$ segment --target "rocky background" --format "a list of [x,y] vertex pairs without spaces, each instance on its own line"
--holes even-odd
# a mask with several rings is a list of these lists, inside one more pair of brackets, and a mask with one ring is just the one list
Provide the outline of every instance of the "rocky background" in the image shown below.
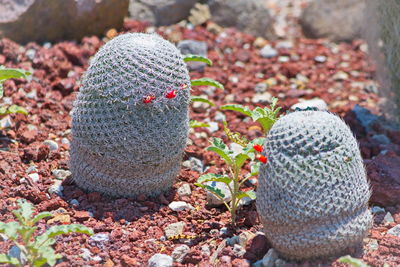
[[[374,215],[374,225],[364,243],[364,254],[357,256],[373,266],[400,266],[400,127],[380,116],[380,86],[374,79],[375,69],[367,53],[369,48],[361,38],[365,22],[363,0],[138,0],[0,0],[0,65],[34,70],[31,81],[13,80],[4,83],[5,94],[0,103],[21,105],[30,112],[30,116],[10,115],[0,119],[0,221],[14,220],[11,212],[15,207],[15,199],[21,197],[28,199],[41,211],[52,211],[54,219],[39,224],[39,230],[53,223],[81,223],[93,228],[96,234],[90,238],[80,235],[60,237],[54,248],[65,256],[56,266],[140,266],[171,261],[176,266],[295,266],[267,253],[270,246],[262,233],[254,202],[246,203],[239,215],[238,228],[228,226],[229,214],[222,206],[214,207],[203,191],[192,184],[205,171],[220,173],[223,165],[216,155],[206,151],[208,137],[223,137],[222,122],[225,118],[233,129],[250,138],[262,136],[259,126],[232,112],[223,113],[202,103],[193,104],[190,118],[210,121],[210,128],[192,130],[179,177],[171,192],[157,198],[109,199],[96,193],[87,194],[73,184],[68,168],[71,120],[69,113],[79,87],[79,82],[91,58],[104,43],[122,32],[156,32],[177,45],[182,52],[206,55],[215,62],[213,68],[198,64],[190,64],[192,78],[207,76],[222,82],[227,90],[222,92],[208,87],[194,89],[193,94],[207,96],[219,105],[230,103],[246,104],[251,107],[268,105],[273,95],[278,97],[284,113],[296,106],[313,106],[339,113],[350,126],[358,139],[373,192],[370,203]],[[1,240],[0,253],[9,251],[19,254],[9,241]],[[169,240],[165,237],[182,233],[196,238]],[[257,184],[257,179],[252,179],[245,186],[253,189]],[[344,266],[334,261],[322,264],[329,266]],[[315,262],[303,266],[315,266]]]

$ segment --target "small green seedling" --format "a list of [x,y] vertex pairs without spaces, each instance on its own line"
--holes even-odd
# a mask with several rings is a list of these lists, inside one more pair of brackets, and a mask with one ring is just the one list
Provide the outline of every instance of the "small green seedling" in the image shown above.
[[[356,258],[350,257],[352,256],[346,255],[348,256],[344,256],[338,259],[338,262],[342,263],[346,263],[349,264],[354,267],[370,267],[370,266],[361,260]],[[390,266],[386,263],[382,266],[384,267],[388,267]]]
[[245,106],[237,104],[231,104],[225,105],[220,107],[221,110],[227,110],[236,111],[250,117],[255,121],[261,124],[264,134],[267,134],[270,129],[274,123],[278,120],[278,114],[281,108],[276,106],[278,99],[274,97],[271,103],[270,108],[265,108],[257,107],[253,110]]
[[19,209],[13,211],[14,216],[19,220],[7,223],[0,222],[0,234],[4,235],[9,239],[13,241],[16,246],[21,250],[21,257],[16,258],[6,254],[0,254],[0,263],[5,263],[17,266],[24,266],[27,264],[31,266],[39,267],[47,264],[51,266],[55,266],[57,259],[62,257],[60,254],[56,254],[52,246],[56,241],[55,237],[59,235],[73,233],[82,233],[92,235],[93,231],[89,228],[80,224],[60,225],[50,227],[46,232],[41,235],[34,237],[33,236],[38,227],[34,225],[42,219],[53,215],[49,212],[43,212],[33,217],[34,211],[33,205],[25,200],[19,199],[18,201]]
[[[8,79],[15,78],[22,78],[26,79],[31,73],[27,71],[19,69],[7,68],[3,67],[5,66],[0,66],[0,98],[2,98],[4,94],[2,83]],[[0,117],[8,114],[19,113],[26,115],[28,115],[28,113],[26,109],[22,107],[16,105],[12,105],[8,107],[4,106],[0,106]]]
[[[222,201],[229,211],[231,215],[231,220],[234,225],[236,221],[236,213],[241,199],[248,197],[254,200],[256,197],[254,190],[246,191],[241,191],[240,188],[246,180],[248,180],[251,176],[259,174],[257,170],[260,163],[253,161],[256,159],[260,160],[256,152],[260,150],[256,148],[261,147],[264,138],[257,138],[250,142],[241,143],[242,147],[241,151],[234,151],[228,148],[221,138],[214,138],[210,141],[211,145],[207,149],[208,151],[212,151],[218,154],[228,166],[229,175],[222,175],[210,173],[200,176],[197,181],[196,185],[206,190],[215,195],[218,199]],[[240,177],[240,171],[247,160],[252,160],[252,172],[245,177],[244,178]],[[230,201],[225,201],[225,195],[217,186],[217,182],[222,182],[228,187],[232,197]],[[264,163],[266,163],[266,158],[262,155],[265,159]]]

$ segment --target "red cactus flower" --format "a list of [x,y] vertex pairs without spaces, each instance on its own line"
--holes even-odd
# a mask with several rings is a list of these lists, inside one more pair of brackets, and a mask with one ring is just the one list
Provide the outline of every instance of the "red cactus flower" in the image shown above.
[[144,97],[143,102],[144,103],[146,104],[152,102],[155,98],[155,96],[151,95]]
[[263,146],[259,145],[260,144],[256,144],[252,147],[258,152],[262,152],[263,150]]
[[170,91],[166,94],[166,98],[171,99],[176,97],[176,90],[172,90]]
[[266,157],[262,155],[258,155],[256,156],[257,160],[258,160],[263,163],[266,164],[268,160],[267,157]]

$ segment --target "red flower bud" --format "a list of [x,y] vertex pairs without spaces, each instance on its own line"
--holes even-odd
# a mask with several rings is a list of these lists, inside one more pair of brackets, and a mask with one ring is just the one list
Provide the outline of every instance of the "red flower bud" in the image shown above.
[[155,98],[155,96],[150,95],[145,97],[144,96],[143,103],[145,103],[146,104],[152,102]]
[[262,155],[258,155],[256,156],[257,160],[258,160],[263,163],[266,164],[268,160],[267,157],[266,157]]
[[258,144],[257,144],[252,147],[258,152],[262,152],[263,150],[263,146],[262,146]]
[[171,99],[176,97],[176,90],[171,90],[173,91],[169,91],[166,95],[166,98]]
[[187,84],[181,84],[180,87],[181,90],[186,89],[188,87]]

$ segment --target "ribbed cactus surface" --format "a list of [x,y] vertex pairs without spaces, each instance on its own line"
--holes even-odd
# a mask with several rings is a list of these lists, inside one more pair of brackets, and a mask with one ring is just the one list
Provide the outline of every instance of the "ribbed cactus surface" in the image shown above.
[[370,191],[363,163],[356,140],[348,126],[337,116],[324,111],[297,111],[282,117],[275,123],[268,134],[264,147],[264,152],[269,159],[268,164],[261,166],[257,194],[257,209],[264,227],[265,234],[274,247],[282,257],[291,260],[305,260],[337,256],[345,252],[349,248],[357,247],[362,241],[372,223],[372,217],[367,205],[370,195]]
[[72,119],[71,169],[75,182],[81,187],[90,191],[98,191],[109,195],[130,197],[140,194],[157,194],[168,189],[178,174],[188,132],[188,108],[190,93],[190,82],[187,68],[178,49],[172,44],[159,36],[139,33],[128,33],[117,37],[106,43],[93,58],[83,80],[81,89],[74,104]]

